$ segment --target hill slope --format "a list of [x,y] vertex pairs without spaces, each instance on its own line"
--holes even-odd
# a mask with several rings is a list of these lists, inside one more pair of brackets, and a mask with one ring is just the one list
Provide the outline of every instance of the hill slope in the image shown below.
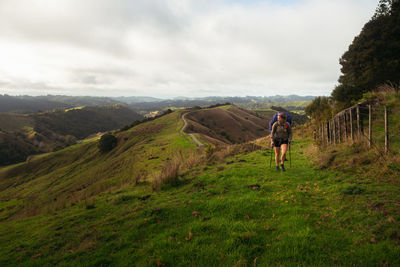
[[0,173],[0,199],[24,199],[14,210],[14,214],[29,213],[41,213],[43,208],[57,207],[61,205],[70,204],[120,185],[122,180],[132,182],[136,175],[140,175],[147,170],[155,170],[160,168],[160,164],[171,160],[177,149],[184,151],[195,146],[181,136],[176,129],[182,122],[177,112],[146,123],[141,124],[130,129],[117,134],[118,146],[109,153],[104,154],[100,153],[97,144],[98,137],[89,138],[83,142],[59,151],[35,158],[28,162],[4,168]]
[[51,111],[29,114],[20,114],[0,113],[0,166],[26,160],[28,155],[53,151],[75,143],[77,139],[81,139],[95,133],[119,128],[136,120],[142,119],[143,117],[129,109],[119,105],[87,107]]
[[119,128],[136,120],[140,120],[144,117],[123,106],[119,105],[108,105],[106,106],[87,107],[79,108],[75,108],[50,112],[46,112],[38,113],[32,116],[35,123],[35,128],[39,132],[49,130],[62,135],[72,135],[79,139],[84,138],[91,134]]
[[47,110],[59,109],[76,107],[83,106],[101,106],[106,105],[116,104],[120,103],[109,98],[103,97],[77,96],[50,95],[44,96],[20,96],[0,95],[0,112],[26,113],[37,112]]
[[185,115],[189,125],[186,132],[191,133],[196,133],[203,139],[209,143],[216,144],[230,144],[247,142],[267,135],[268,133],[267,129],[268,123],[272,116],[264,115],[260,115],[254,112],[242,109],[234,105],[230,105],[228,106],[219,107],[208,109],[204,109],[192,111]]
[[[181,112],[174,112],[155,120],[141,124],[118,134],[118,146],[108,154],[98,154],[96,139],[92,139],[30,162],[0,170],[0,243],[0,265],[52,265],[69,266],[73,265],[200,266],[261,266],[282,265],[286,266],[399,265],[400,241],[398,179],[379,179],[358,173],[316,169],[309,156],[315,150],[309,138],[303,135],[308,129],[300,129],[296,133],[291,153],[291,165],[284,174],[268,167],[270,154],[265,150],[246,152],[232,148],[216,161],[205,161],[191,165],[180,173],[175,183],[165,185],[158,191],[152,190],[152,175],[136,184],[134,178],[142,171],[150,172],[160,170],[169,162],[168,158],[181,154],[182,164],[194,155],[195,146],[178,133],[182,126]],[[258,143],[266,143],[262,138]]]

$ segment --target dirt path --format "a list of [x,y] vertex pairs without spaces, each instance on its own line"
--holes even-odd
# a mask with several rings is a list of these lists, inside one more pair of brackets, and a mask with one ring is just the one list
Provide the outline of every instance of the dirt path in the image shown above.
[[[198,147],[202,147],[202,148],[206,146],[200,142],[194,134],[190,133],[185,133],[188,135],[189,135]],[[185,118],[185,116],[189,113],[186,113],[181,116],[183,117],[181,117],[184,123],[184,124],[181,130],[180,131],[181,135],[185,135],[183,133],[186,128],[188,124]]]

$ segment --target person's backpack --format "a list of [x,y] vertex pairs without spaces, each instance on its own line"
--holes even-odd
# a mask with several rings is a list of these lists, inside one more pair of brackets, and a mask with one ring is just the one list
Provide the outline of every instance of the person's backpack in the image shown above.
[[278,115],[281,113],[285,114],[286,116],[286,122],[288,122],[291,126],[292,124],[292,119],[290,115],[288,113],[284,112],[283,112],[279,112],[275,113],[272,119],[269,123],[269,129],[270,133],[272,131],[272,127],[274,123],[278,120]]

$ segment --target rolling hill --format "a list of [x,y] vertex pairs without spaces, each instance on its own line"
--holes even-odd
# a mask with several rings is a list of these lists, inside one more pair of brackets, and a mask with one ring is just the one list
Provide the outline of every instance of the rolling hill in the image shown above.
[[[147,170],[156,170],[162,163],[171,161],[177,149],[182,151],[195,148],[193,144],[179,134],[176,128],[183,124],[178,111],[155,120],[144,123],[117,134],[118,146],[109,153],[101,154],[97,146],[99,136],[87,139],[82,142],[56,152],[37,157],[30,161],[14,166],[6,167],[1,173],[0,189],[3,197],[25,199],[14,211],[14,216],[20,216],[27,211],[27,205],[31,207],[29,213],[34,214],[43,212],[45,207],[55,207],[61,205],[70,205],[85,198],[89,195],[95,195],[121,185],[122,180],[131,182],[136,175],[140,175]],[[29,189],[26,192],[23,188]]]
[[20,96],[0,95],[0,112],[15,113],[29,113],[43,111],[48,110],[69,108],[83,106],[99,106],[115,104],[121,103],[108,98],[104,97],[76,96],[52,95],[42,96],[30,96],[24,95]]
[[142,116],[123,106],[116,104],[112,105],[77,108],[73,108],[64,110],[60,110],[49,112],[44,112],[38,113],[32,116],[35,124],[35,128],[38,132],[49,131],[49,130],[62,135],[72,135],[79,139],[84,138],[91,134],[119,128],[134,121],[143,119]]
[[27,114],[22,114],[0,113],[0,166],[18,162],[25,161],[29,155],[53,151],[75,143],[77,140],[82,139],[92,134],[106,131],[118,128],[131,123],[136,120],[142,119],[143,117],[129,109],[119,105],[74,108],[63,110],[58,110]]
[[[0,266],[22,265],[97,266],[122,265],[145,266],[268,266],[279,265],[290,266],[305,265],[309,266],[374,265],[399,265],[400,242],[398,181],[395,171],[386,170],[384,175],[376,180],[375,171],[365,172],[366,166],[353,166],[352,172],[329,168],[319,169],[313,162],[319,159],[319,151],[313,146],[310,125],[295,128],[294,141],[286,173],[269,168],[270,149],[258,146],[267,143],[265,137],[250,142],[230,145],[225,144],[216,149],[200,149],[180,131],[184,124],[182,117],[184,113],[203,123],[213,125],[213,120],[221,124],[231,116],[244,124],[246,119],[234,117],[251,114],[232,105],[202,110],[179,110],[150,121],[144,122],[127,130],[112,133],[118,138],[118,145],[108,153],[101,153],[98,148],[98,136],[58,151],[34,158],[30,161],[0,169],[0,252]],[[367,168],[371,170],[378,166],[374,160]],[[360,144],[348,146],[353,149]]]
[[152,101],[133,102],[128,100],[131,98],[113,98],[116,100],[122,101],[128,104],[130,108],[138,112],[147,112],[157,110],[162,110],[168,108],[188,108],[197,106],[206,107],[212,105],[223,103],[231,103],[246,109],[269,108],[273,105],[283,106],[289,110],[303,110],[311,101],[315,97],[311,96],[296,96],[298,95],[281,96],[277,95],[277,96],[264,97],[258,96],[234,97],[220,97],[214,96],[198,98],[180,98],[163,100],[157,99]]
[[202,139],[211,144],[227,144],[242,143],[266,136],[268,133],[267,127],[272,116],[266,116],[240,108],[234,105],[228,105],[230,106],[225,106],[207,109],[202,109],[188,112],[185,116],[188,122],[188,126],[186,132],[191,133],[196,133]]
[[[304,265],[311,266],[362,265],[366,263],[376,265],[399,265],[400,246],[398,181],[394,179],[395,173],[385,173],[387,179],[376,179],[361,168],[348,172],[326,168],[321,170],[313,164],[313,159],[319,157],[312,142],[310,125],[296,128],[289,166],[284,174],[269,167],[270,149],[255,144],[266,144],[266,136],[247,143],[220,146],[219,150],[209,148],[199,150],[191,140],[180,134],[183,124],[182,115],[195,110],[178,110],[153,120],[145,122],[124,131],[113,132],[118,140],[117,146],[108,153],[99,153],[97,137],[89,138],[78,144],[19,164],[0,169],[0,256],[1,266],[23,265],[96,266],[124,265],[135,266],[269,266],[278,265],[291,266]],[[199,121],[210,113],[219,116],[209,118],[225,120],[229,116],[244,114],[241,110],[229,111],[238,107],[230,106],[200,111],[193,119]],[[167,179],[159,185],[160,178]],[[230,113],[218,109],[227,109]]]

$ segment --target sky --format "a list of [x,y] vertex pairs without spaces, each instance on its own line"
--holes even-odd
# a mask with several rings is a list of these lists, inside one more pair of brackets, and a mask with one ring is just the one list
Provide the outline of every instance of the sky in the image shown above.
[[41,95],[52,94],[106,96],[149,96],[163,98],[186,97],[224,96],[314,95],[330,95],[340,74],[339,59],[365,24],[372,17],[379,0],[211,0],[6,0],[0,0],[0,94],[19,95]]

